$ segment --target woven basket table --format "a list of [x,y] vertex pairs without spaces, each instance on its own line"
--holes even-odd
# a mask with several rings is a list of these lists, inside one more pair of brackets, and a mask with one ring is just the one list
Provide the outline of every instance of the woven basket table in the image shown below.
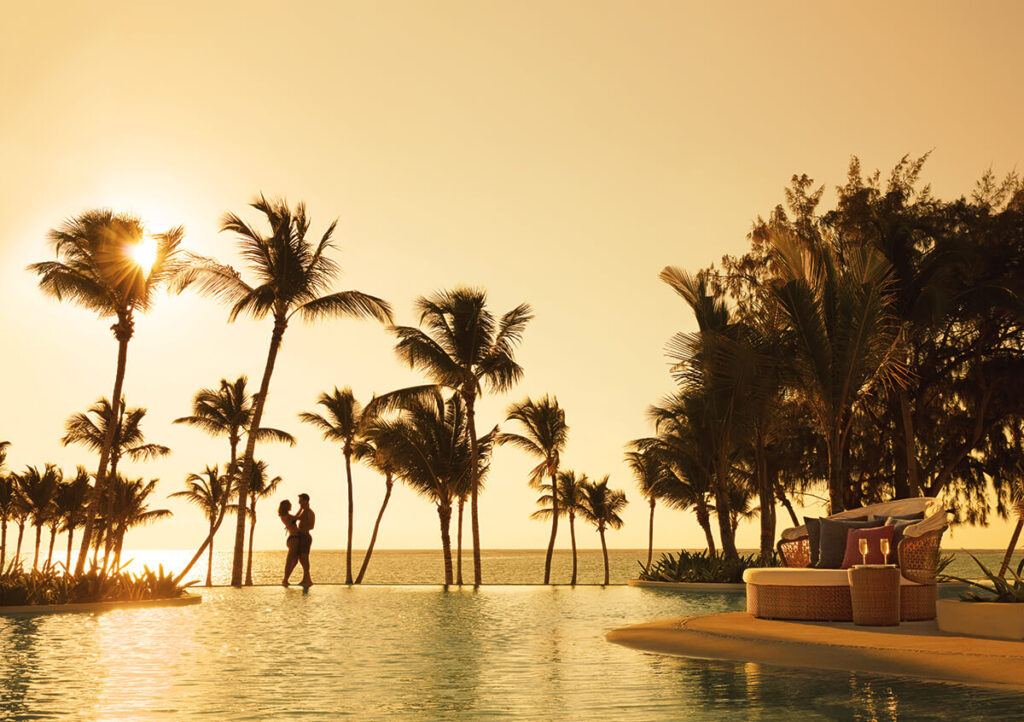
[[895,565],[855,565],[848,570],[851,600],[852,619],[854,624],[870,626],[891,626],[900,624],[900,571]]

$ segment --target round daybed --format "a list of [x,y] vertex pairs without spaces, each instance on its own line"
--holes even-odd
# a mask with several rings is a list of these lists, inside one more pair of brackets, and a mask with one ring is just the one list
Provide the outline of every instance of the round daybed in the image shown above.
[[[780,557],[787,566],[783,568],[756,568],[746,570],[743,579],[747,586],[747,610],[753,616],[762,618],[825,621],[852,621],[851,598],[847,570],[809,568],[810,552],[806,527],[802,526],[783,531],[778,547]],[[941,536],[947,524],[945,511],[937,499],[921,497],[877,504],[832,515],[829,519],[877,518],[881,525],[886,517],[924,512],[924,519],[906,527],[897,549],[897,558],[901,573],[900,586],[901,621],[935,619],[936,589],[935,580]]]

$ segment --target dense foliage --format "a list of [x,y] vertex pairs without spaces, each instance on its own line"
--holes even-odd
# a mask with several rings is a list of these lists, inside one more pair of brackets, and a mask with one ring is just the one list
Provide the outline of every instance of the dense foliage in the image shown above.
[[765,556],[759,554],[739,555],[732,557],[712,554],[707,550],[696,552],[681,550],[678,555],[666,552],[647,569],[641,564],[639,579],[645,581],[687,583],[741,583],[744,570],[749,568],[782,566],[776,554]]
[[943,577],[944,580],[961,582],[984,592],[984,597],[969,589],[960,596],[963,601],[974,602],[1024,603],[1024,559],[1020,562],[1015,570],[1009,569],[1011,579],[1005,579],[991,570],[974,555],[970,555],[974,560],[984,575],[984,579],[980,581],[950,576]]
[[172,573],[164,571],[162,566],[156,571],[145,568],[142,574],[132,574],[122,571],[115,571],[105,574],[99,570],[93,570],[81,575],[68,575],[55,569],[37,570],[25,570],[15,565],[0,574],[0,606],[17,606],[129,601],[176,598],[184,594],[188,585],[181,585],[176,582]]

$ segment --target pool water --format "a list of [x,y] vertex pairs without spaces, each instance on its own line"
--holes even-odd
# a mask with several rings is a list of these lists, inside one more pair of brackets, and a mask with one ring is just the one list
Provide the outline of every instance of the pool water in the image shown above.
[[0,618],[0,719],[59,716],[88,719],[200,718],[219,719],[382,717],[418,718],[627,719],[838,719],[861,720],[932,719],[1015,719],[1024,712],[1024,695],[979,688],[858,674],[803,672],[747,664],[700,661],[646,654],[608,643],[603,633],[621,625],[674,616],[738,610],[744,606],[743,594],[685,594],[626,587],[492,587],[446,591],[436,587],[369,587],[315,586],[308,592],[271,588],[203,590],[201,606]]

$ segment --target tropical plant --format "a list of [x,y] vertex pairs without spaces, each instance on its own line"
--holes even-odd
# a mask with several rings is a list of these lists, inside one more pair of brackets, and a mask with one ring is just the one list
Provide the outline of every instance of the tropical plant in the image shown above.
[[67,554],[64,568],[70,572],[73,540],[75,530],[84,524],[86,510],[93,490],[89,473],[83,466],[77,466],[75,478],[61,486],[58,492],[58,506],[63,530],[67,535]]
[[111,479],[106,492],[112,496],[107,506],[110,515],[106,525],[112,536],[110,544],[114,554],[113,567],[119,568],[126,532],[133,528],[153,523],[159,520],[172,516],[172,512],[166,509],[149,509],[148,499],[155,489],[158,480],[154,479],[146,483],[141,479],[129,480],[120,475]]
[[[556,398],[545,396],[535,402],[529,398],[510,407],[506,420],[518,422],[524,429],[523,433],[499,433],[495,440],[498,445],[514,445],[540,461],[531,471],[529,481],[531,487],[540,488],[546,475],[553,487],[556,483],[561,453],[567,442],[569,428],[566,423],[564,410],[560,407]],[[549,584],[552,556],[557,534],[559,516],[559,494],[551,494],[551,532],[545,559],[544,584]]]
[[1009,580],[991,570],[973,554],[968,553],[984,575],[987,582],[972,580],[943,574],[942,580],[960,582],[985,592],[986,596],[981,596],[973,590],[968,589],[961,596],[961,601],[972,602],[1024,603],[1024,558],[1018,565],[1015,572],[1012,568],[1007,570],[1011,576]]
[[6,457],[6,450],[10,443],[5,441],[0,443],[0,572],[5,568],[7,545],[7,530],[8,522],[13,518],[17,501],[18,489],[14,476],[4,472]]
[[156,573],[145,566],[143,573],[134,575],[120,570],[110,573],[93,570],[77,577],[54,569],[25,571],[17,568],[0,570],[0,606],[21,606],[67,604],[177,598],[184,594],[189,584],[181,585],[175,581],[173,574],[164,571],[162,565]]
[[749,568],[783,566],[774,553],[767,556],[751,554],[730,558],[710,553],[706,550],[695,552],[682,550],[677,554],[665,553],[652,565],[642,566],[638,578],[644,581],[679,583],[741,583],[744,571]]
[[656,503],[667,474],[666,470],[660,459],[656,448],[651,447],[641,451],[631,451],[626,453],[626,461],[633,473],[641,494],[648,502],[650,508],[649,523],[647,567],[652,563],[654,530],[654,520]]
[[[120,458],[125,457],[134,462],[146,461],[170,454],[171,450],[165,446],[153,443],[147,443],[140,424],[148,411],[143,408],[127,408],[123,395],[119,405],[110,453],[109,472],[115,476]],[[97,453],[101,450],[114,416],[114,411],[108,399],[102,397],[86,412],[72,414],[65,423],[65,435],[61,440],[62,445],[77,444]]]
[[35,539],[33,561],[33,570],[37,569],[42,528],[55,513],[54,502],[62,476],[60,470],[54,464],[46,464],[43,471],[34,466],[28,466],[24,472],[18,477],[21,495],[25,502],[31,518],[32,524],[35,528]]
[[[391,310],[387,302],[359,291],[328,292],[340,269],[338,265],[328,254],[334,247],[332,237],[337,221],[332,223],[317,243],[307,238],[310,223],[302,202],[293,210],[282,200],[268,200],[262,195],[250,205],[265,216],[272,233],[265,237],[234,213],[226,213],[221,229],[236,234],[241,255],[256,280],[254,285],[247,284],[235,269],[208,259],[194,257],[188,271],[178,277],[178,291],[194,284],[201,293],[212,295],[230,304],[229,322],[246,313],[256,319],[273,317],[273,327],[263,376],[249,424],[250,429],[260,429],[274,366],[287,327],[294,315],[309,322],[328,317],[370,318],[385,322],[391,322]],[[241,503],[238,510],[232,566],[232,586],[241,586],[242,580],[246,507]],[[251,474],[258,434],[248,433],[238,489],[240,499],[249,498],[247,485]]]
[[[381,522],[391,496],[396,468],[389,454],[386,435],[380,434],[374,419],[366,424],[364,431],[364,438],[355,446],[354,453],[356,459],[377,471],[384,476],[385,486],[385,492],[361,566],[355,580],[355,584],[361,584],[368,567],[376,542]],[[461,585],[461,576],[459,581]]]
[[254,468],[255,473],[249,484],[249,512],[250,522],[245,581],[246,586],[253,586],[252,569],[254,534],[257,519],[256,506],[258,501],[273,494],[282,482],[281,475],[270,478],[267,472],[267,463],[261,460],[257,462]]
[[[577,582],[578,561],[574,522],[580,507],[583,487],[587,484],[588,480],[585,474],[576,475],[572,470],[558,471],[557,480],[558,514],[568,517],[570,535],[572,559],[572,567],[570,585],[575,586]],[[546,519],[553,515],[555,511],[551,484],[546,484],[541,487],[542,495],[538,498],[537,503],[541,508],[531,514],[532,519]]]
[[341,444],[345,465],[348,505],[347,509],[346,584],[353,584],[352,565],[352,546],[354,515],[354,506],[351,461],[356,445],[362,441],[363,405],[355,398],[350,386],[340,390],[336,387],[331,395],[323,391],[318,398],[317,404],[323,407],[325,413],[301,412],[298,417],[304,422],[312,425],[321,431],[325,440],[334,441]]
[[218,466],[208,466],[200,473],[189,473],[185,481],[186,489],[171,493],[168,498],[182,498],[200,508],[206,517],[209,527],[208,564],[206,586],[212,586],[213,537],[220,522],[223,518],[232,489],[231,476],[221,475]]
[[[523,371],[514,358],[514,352],[532,315],[530,305],[523,303],[497,319],[486,307],[486,295],[483,290],[459,287],[449,291],[439,291],[428,297],[420,297],[416,303],[420,325],[427,329],[400,325],[394,329],[398,339],[395,350],[411,367],[420,369],[438,385],[452,389],[461,397],[466,415],[471,455],[469,483],[474,569],[474,585],[480,585],[482,580],[478,507],[479,485],[479,472],[475,414],[475,405],[485,383],[492,391],[501,392],[509,390],[521,378]],[[425,386],[394,392],[394,396],[425,390]]]
[[[127,358],[127,346],[133,334],[135,314],[147,311],[152,307],[158,289],[181,270],[179,247],[185,231],[179,226],[163,233],[148,237],[141,221],[132,215],[115,213],[107,208],[82,213],[49,232],[48,237],[57,259],[33,264],[27,268],[39,276],[39,288],[59,301],[67,299],[95,312],[101,318],[115,318],[111,328],[118,343],[118,352],[111,400],[121,401]],[[76,575],[82,574],[93,534],[93,529],[107,480],[107,469],[114,441],[114,425],[110,425],[102,445],[95,481],[97,492],[93,497],[87,510],[82,542],[75,570]]]
[[[246,389],[247,377],[243,375],[232,381],[222,378],[217,388],[202,388],[195,393],[192,403],[192,414],[175,419],[174,423],[192,426],[214,437],[226,436],[229,443],[229,459],[224,473],[234,481],[239,474],[237,454],[238,445],[249,429],[253,410],[253,399]],[[202,555],[208,545],[213,545],[213,538],[219,529],[229,502],[229,496],[222,499],[224,507],[220,513],[219,520],[210,531],[190,562],[180,574],[185,575]],[[273,441],[295,445],[295,439],[291,434],[276,428],[262,427],[256,432],[257,442]],[[237,503],[244,506],[246,500],[239,498]],[[232,481],[232,486],[239,486]]]
[[605,533],[607,529],[620,529],[624,523],[619,514],[627,504],[627,499],[623,491],[608,489],[609,476],[605,475],[600,481],[588,483],[582,487],[582,492],[579,509],[580,515],[595,526],[600,536],[604,561],[604,585],[609,585],[609,564]]

